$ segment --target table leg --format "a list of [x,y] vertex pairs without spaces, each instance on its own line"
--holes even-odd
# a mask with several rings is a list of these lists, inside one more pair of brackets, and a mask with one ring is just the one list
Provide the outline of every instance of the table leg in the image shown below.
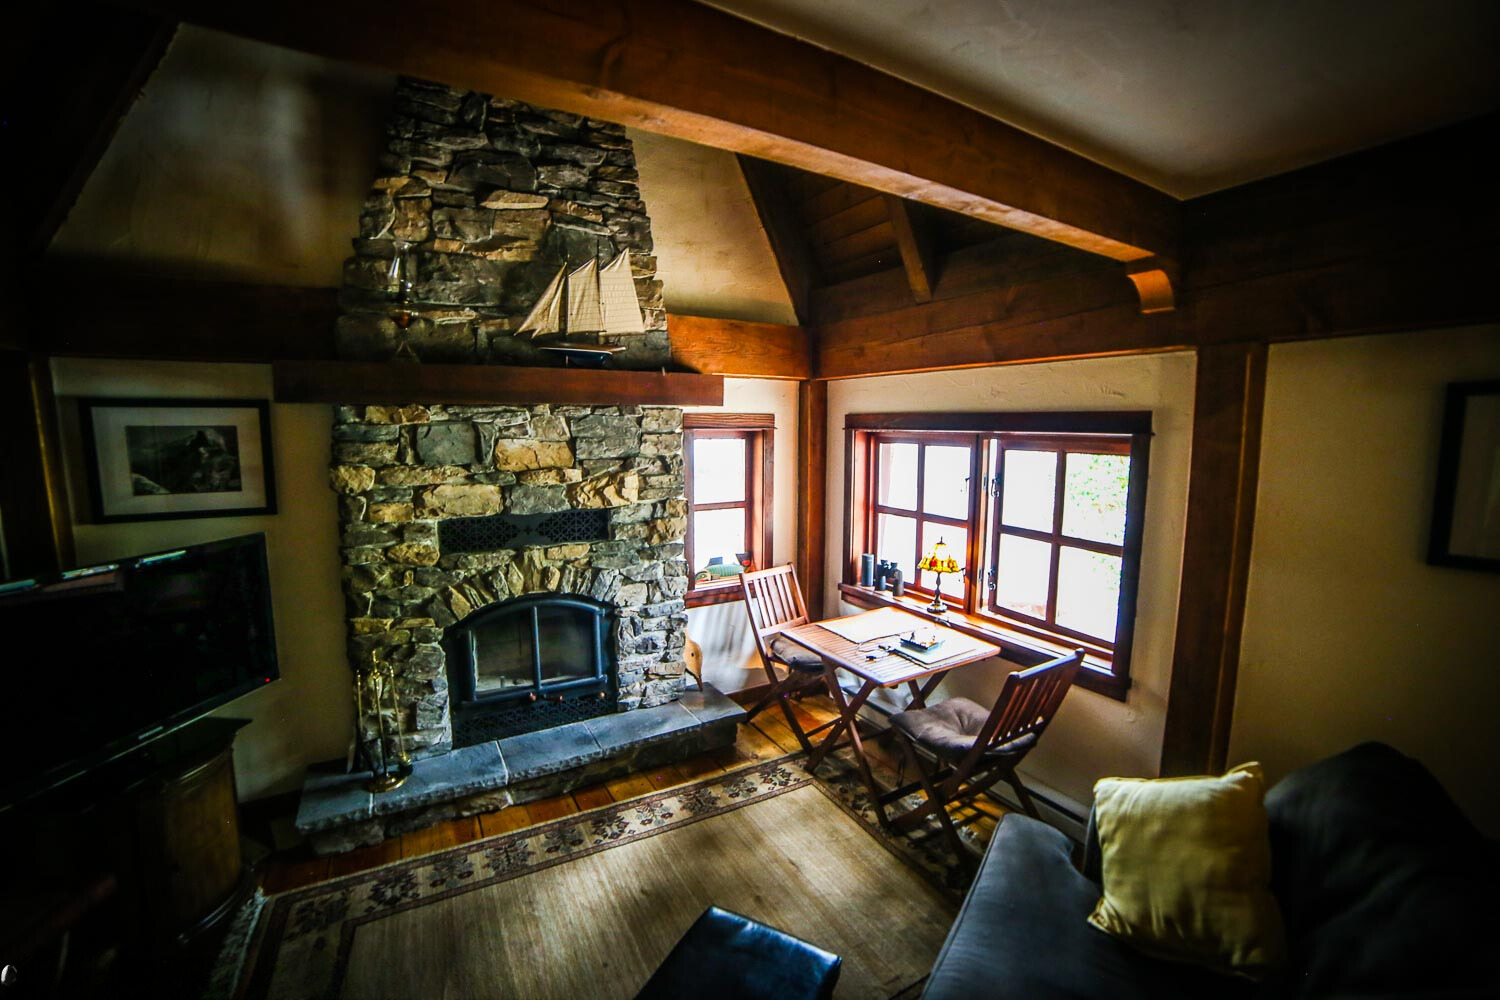
[[930,695],[946,674],[946,671],[931,675],[920,687],[915,680],[907,682],[912,694],[912,699],[906,707],[919,709],[926,708],[925,698]]
[[828,669],[830,692],[840,713],[839,721],[830,729],[829,734],[810,757],[807,766],[809,773],[815,770],[834,748],[841,733],[847,728],[857,740],[856,716],[859,709],[879,685],[870,681],[865,681],[861,689],[852,700],[847,699],[843,690],[838,684],[835,674],[835,668],[830,665]]

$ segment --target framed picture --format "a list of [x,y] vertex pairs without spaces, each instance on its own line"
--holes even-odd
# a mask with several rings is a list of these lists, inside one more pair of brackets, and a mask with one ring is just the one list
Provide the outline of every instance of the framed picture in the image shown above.
[[268,402],[264,400],[85,398],[79,400],[81,427],[94,520],[99,523],[202,517],[273,514],[276,510]]
[[1500,380],[1451,383],[1447,388],[1428,560],[1430,564],[1500,572]]

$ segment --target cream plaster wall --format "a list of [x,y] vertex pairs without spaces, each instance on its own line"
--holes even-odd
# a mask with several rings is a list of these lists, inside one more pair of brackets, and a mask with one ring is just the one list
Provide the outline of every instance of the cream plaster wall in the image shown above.
[[[829,389],[828,530],[826,611],[837,610],[836,585],[842,579],[846,505],[844,417],[851,413],[914,411],[1015,411],[1152,410],[1153,430],[1137,620],[1131,671],[1133,685],[1124,703],[1081,689],[1072,690],[1044,740],[1021,768],[1025,777],[1074,808],[1086,812],[1095,779],[1109,775],[1154,776],[1158,770],[1173,643],[1181,563],[1190,452],[1195,356],[1181,353],[954,371],[832,382]],[[957,670],[939,687],[939,694],[960,694],[985,703],[992,702],[1013,664],[995,661]]]
[[726,151],[632,129],[627,131],[634,144],[642,196],[648,207],[667,309],[673,313],[795,325],[796,319],[767,238],[735,156]]
[[[773,530],[774,564],[792,561],[796,558],[797,455],[798,383],[793,380],[725,379],[725,404],[720,407],[690,407],[689,412],[773,413],[777,429],[774,433]],[[689,609],[688,634],[703,647],[705,680],[723,691],[734,692],[766,681],[750,632],[743,602],[733,602]]]
[[53,254],[107,259],[154,272],[251,282],[336,288],[384,140],[384,124],[394,77],[184,25],[120,127],[53,242]]
[[281,678],[223,707],[214,714],[253,720],[237,736],[233,760],[241,800],[298,789],[306,764],[344,756],[353,726],[349,674],[345,653],[335,497],[327,483],[331,416],[328,406],[273,404],[271,418],[279,513],[270,516],[205,518],[100,525],[90,524],[75,400],[79,396],[270,398],[271,382],[269,366],[131,362],[58,358],[52,361],[54,386],[58,396],[78,562],[84,565],[254,532],[266,533]]
[[1231,762],[1258,758],[1273,780],[1298,766],[1365,740],[1383,740],[1422,760],[1490,836],[1500,835],[1500,801],[1493,792],[1500,756],[1495,719],[1500,700],[1500,668],[1490,630],[1500,609],[1500,575],[1429,566],[1425,562],[1445,382],[1500,376],[1500,326],[1456,330],[1275,345],[1270,353],[1254,539],[1230,751]]

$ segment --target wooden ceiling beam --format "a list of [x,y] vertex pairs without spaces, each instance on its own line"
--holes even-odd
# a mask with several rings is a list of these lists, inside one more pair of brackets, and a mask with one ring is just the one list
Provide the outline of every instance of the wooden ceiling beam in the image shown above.
[[1176,254],[1180,204],[1165,194],[986,115],[837,54],[687,0],[427,0],[416,17],[410,4],[393,0],[255,0],[134,0],[191,23],[332,58],[369,65],[615,122],[776,162],[976,217],[1122,261]]
[[377,362],[287,361],[273,363],[274,397],[278,402],[404,404],[416,401],[474,405],[542,403],[567,404],[700,405],[717,406],[723,403],[723,377],[714,375],[573,368],[518,367],[498,365]]
[[925,220],[919,217],[910,203],[887,194],[884,199],[889,218],[914,300],[919,303],[931,301],[938,276],[938,261],[931,231]]
[[[223,281],[163,277],[74,264],[51,268],[43,274],[30,301],[26,348],[42,355],[265,363],[280,361],[336,361],[334,334],[339,309],[337,289],[259,285]],[[812,347],[806,332],[800,327],[667,314],[674,363],[693,372],[744,377],[803,379],[811,377]],[[49,310],[45,304],[66,301],[67,309]]]
[[667,324],[674,364],[691,371],[729,376],[783,379],[807,379],[812,377],[813,352],[810,340],[802,327],[672,314],[668,313]]

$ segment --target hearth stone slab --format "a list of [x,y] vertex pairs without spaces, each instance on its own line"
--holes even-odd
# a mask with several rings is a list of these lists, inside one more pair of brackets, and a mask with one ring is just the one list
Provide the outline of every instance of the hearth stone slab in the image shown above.
[[374,795],[365,789],[370,773],[336,773],[339,761],[312,767],[305,781],[295,825],[321,856],[379,842],[386,837],[459,816],[471,815],[511,804],[535,800],[733,744],[745,710],[708,684],[702,691],[685,693],[680,700],[463,748],[444,755],[416,760],[405,784],[390,792]]

